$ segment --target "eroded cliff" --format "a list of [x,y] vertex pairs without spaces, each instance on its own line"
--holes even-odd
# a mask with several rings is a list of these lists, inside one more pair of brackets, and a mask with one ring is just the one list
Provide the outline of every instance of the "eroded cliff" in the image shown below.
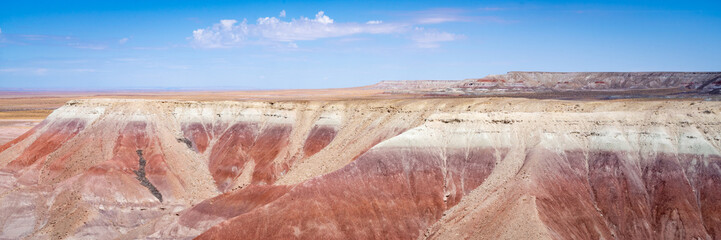
[[[212,239],[242,236],[249,238],[405,238],[488,238],[603,238],[608,239],[721,238],[721,102],[689,100],[575,101],[486,98],[478,99],[423,99],[259,102],[210,102],[100,99],[72,101],[50,115],[42,124],[0,149],[0,238],[191,238]],[[162,197],[162,201],[139,180],[139,158],[145,160],[143,177]]]

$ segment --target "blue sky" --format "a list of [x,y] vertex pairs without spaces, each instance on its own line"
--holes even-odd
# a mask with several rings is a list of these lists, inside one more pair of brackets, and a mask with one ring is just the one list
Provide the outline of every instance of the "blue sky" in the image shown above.
[[166,1],[69,1],[4,1],[0,3],[0,89],[85,90],[152,89],[271,89],[348,87],[366,85],[382,80],[465,79],[517,70],[526,71],[721,71],[721,1],[448,1],[343,1],[210,1],[194,2]]

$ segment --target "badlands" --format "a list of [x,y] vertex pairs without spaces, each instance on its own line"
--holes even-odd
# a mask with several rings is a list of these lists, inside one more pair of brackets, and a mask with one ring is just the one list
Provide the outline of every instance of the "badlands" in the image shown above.
[[366,87],[344,89],[225,92],[43,93],[0,93],[0,119],[0,131],[11,139],[0,146],[0,239],[476,239],[721,239],[721,73],[569,73],[511,72],[507,74],[460,81],[432,81],[384,82]]

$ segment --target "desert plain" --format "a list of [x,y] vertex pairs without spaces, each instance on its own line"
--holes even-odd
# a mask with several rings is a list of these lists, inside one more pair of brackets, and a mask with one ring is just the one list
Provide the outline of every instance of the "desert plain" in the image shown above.
[[721,87],[721,72],[582,73],[512,72],[461,81],[390,81],[359,88],[310,90],[133,92],[5,92],[0,94],[3,141],[0,145],[0,238],[53,239],[222,239],[235,238],[262,239],[721,239],[721,104],[718,92]]

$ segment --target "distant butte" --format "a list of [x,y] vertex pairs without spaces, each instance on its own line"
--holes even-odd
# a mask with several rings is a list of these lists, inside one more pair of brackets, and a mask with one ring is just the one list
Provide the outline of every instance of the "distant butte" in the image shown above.
[[400,239],[721,239],[721,73],[715,72],[577,73],[513,72],[459,81],[386,81],[370,86],[346,89],[198,92],[75,93],[55,94],[0,93],[0,117],[8,121],[45,120],[0,147],[0,239]]
[[646,98],[650,97],[683,98],[710,94],[715,95],[721,93],[721,72],[509,72],[502,75],[490,75],[483,78],[458,81],[423,80],[419,81],[383,81],[367,88],[372,89],[382,89],[389,93],[417,94],[432,97],[450,96],[461,97],[503,96],[510,97],[551,98],[567,99],[572,98]]

